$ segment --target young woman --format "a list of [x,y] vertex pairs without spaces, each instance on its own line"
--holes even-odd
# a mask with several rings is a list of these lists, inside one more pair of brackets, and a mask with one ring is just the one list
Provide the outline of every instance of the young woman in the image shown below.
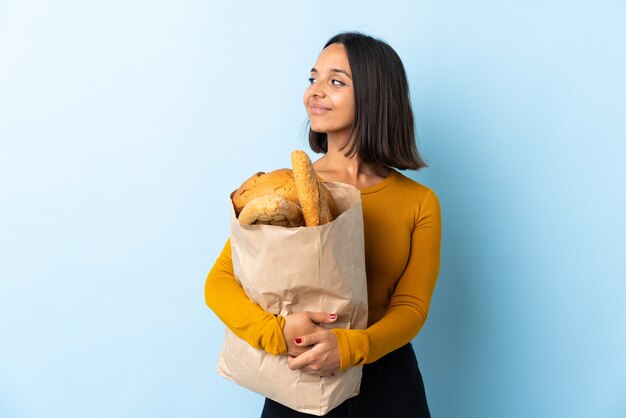
[[[269,314],[250,301],[234,278],[229,241],[206,279],[205,294],[207,303],[230,329],[254,346],[276,355],[289,354],[288,366],[311,374],[324,376],[353,366],[364,365],[360,394],[329,412],[326,417],[430,417],[423,382],[410,341],[416,336],[425,322],[439,270],[441,229],[439,201],[432,190],[393,169],[418,170],[426,166],[420,157],[415,144],[413,117],[404,67],[396,52],[384,42],[359,33],[349,32],[336,35],[326,43],[311,71],[310,84],[303,97],[310,122],[309,142],[313,151],[324,154],[313,166],[322,180],[352,184],[361,191],[364,224],[369,313],[368,328],[364,330],[328,329],[319,325],[334,321],[332,313],[302,312],[282,317]],[[309,417],[266,398],[262,418]]]

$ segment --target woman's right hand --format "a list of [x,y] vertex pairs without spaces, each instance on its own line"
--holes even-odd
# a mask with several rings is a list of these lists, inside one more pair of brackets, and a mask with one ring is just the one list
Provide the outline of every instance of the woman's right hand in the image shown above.
[[309,350],[312,346],[300,346],[296,344],[295,339],[318,331],[322,328],[319,324],[325,324],[334,322],[337,318],[336,314],[324,312],[317,312],[304,311],[286,315],[283,331],[283,335],[287,345],[288,350],[287,354],[292,357],[296,357],[301,354]]

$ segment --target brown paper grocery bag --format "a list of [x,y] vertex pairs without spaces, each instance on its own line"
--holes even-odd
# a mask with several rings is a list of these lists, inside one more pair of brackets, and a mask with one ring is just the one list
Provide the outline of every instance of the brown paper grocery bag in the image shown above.
[[[352,186],[341,183],[324,183],[335,198],[340,216],[330,223],[316,227],[289,228],[266,225],[240,225],[231,208],[231,243],[234,272],[248,296],[268,312],[282,316],[305,310],[337,313],[338,318],[333,327],[364,329],[367,325],[367,297],[362,210],[359,191]],[[362,372],[361,367],[353,367],[329,377],[319,377],[289,369],[286,355],[275,356],[254,348],[227,329],[224,343],[218,364],[218,373],[231,381],[298,411],[322,416],[349,398],[358,394]]]

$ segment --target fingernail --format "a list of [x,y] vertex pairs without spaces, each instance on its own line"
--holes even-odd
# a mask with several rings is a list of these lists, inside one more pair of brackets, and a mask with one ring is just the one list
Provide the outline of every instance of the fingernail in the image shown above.
[[332,320],[336,319],[337,315],[333,313],[334,314],[329,314],[329,318]]
[[302,343],[302,339],[300,338],[295,338],[295,340],[294,340],[296,344],[300,344]]

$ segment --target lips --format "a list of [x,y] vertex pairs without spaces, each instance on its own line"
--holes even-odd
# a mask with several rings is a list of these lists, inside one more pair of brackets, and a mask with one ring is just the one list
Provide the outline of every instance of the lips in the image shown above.
[[318,115],[326,113],[331,110],[331,109],[316,103],[309,105],[309,110],[311,114],[315,114]]

